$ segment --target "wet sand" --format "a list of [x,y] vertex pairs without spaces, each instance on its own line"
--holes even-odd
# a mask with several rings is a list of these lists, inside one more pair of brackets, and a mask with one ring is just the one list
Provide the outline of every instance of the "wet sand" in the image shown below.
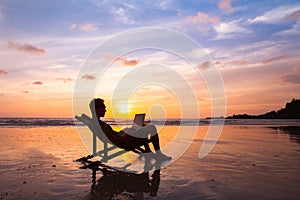
[[[297,199],[300,195],[300,149],[299,134],[294,134],[283,129],[271,128],[267,126],[256,126],[252,125],[232,126],[226,125],[223,129],[222,135],[211,153],[203,159],[198,159],[198,153],[208,126],[199,126],[196,137],[189,149],[175,162],[161,169],[157,195],[153,197],[147,192],[143,193],[125,192],[118,191],[117,199],[131,199],[135,198],[156,199]],[[103,193],[105,189],[113,188],[115,186],[109,184],[122,176],[126,182],[126,174],[116,175],[110,175],[108,179],[104,179],[102,173],[98,170],[96,178],[103,186],[97,187],[91,194],[92,178],[91,170],[78,168],[83,165],[73,161],[89,154],[83,145],[74,127],[40,127],[38,128],[0,128],[0,157],[1,161],[0,168],[0,199],[93,199]],[[167,145],[173,133],[179,128],[175,126],[167,126],[162,131],[162,146]],[[128,183],[134,184],[135,179],[129,179]],[[153,173],[152,170],[149,174],[150,180]],[[187,132],[192,127],[186,127]]]

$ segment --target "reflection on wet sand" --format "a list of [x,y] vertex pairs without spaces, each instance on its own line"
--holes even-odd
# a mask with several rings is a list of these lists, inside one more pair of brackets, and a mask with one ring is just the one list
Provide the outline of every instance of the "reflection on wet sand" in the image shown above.
[[[162,164],[163,169],[154,173],[157,168],[152,166],[158,164],[152,160],[149,165],[144,167],[146,159],[136,160],[136,154],[125,154],[118,158],[125,160],[118,165],[106,164],[112,166],[124,166],[125,161],[129,164],[139,163],[138,173],[143,175],[138,176],[115,171],[104,166],[99,168],[109,171],[105,174],[99,170],[94,172],[94,184],[92,180],[93,170],[87,169],[78,169],[83,164],[73,161],[81,155],[86,155],[90,153],[83,146],[75,129],[70,127],[17,128],[0,128],[0,199],[105,199],[105,193],[108,197],[114,195],[114,199],[143,199],[160,199],[166,200],[181,199],[299,199],[300,193],[299,189],[300,185],[300,145],[295,138],[299,138],[299,126],[294,128],[287,128],[285,124],[273,125],[224,125],[222,134],[212,152],[202,160],[197,157],[209,126],[199,126],[197,135],[188,149],[179,159],[166,167]],[[179,127],[173,126],[165,126],[161,132],[162,138],[161,142],[164,149]],[[148,191],[157,191],[157,197],[152,197]],[[178,145],[188,141],[184,138],[177,141]],[[186,125],[183,132],[190,133],[190,127]],[[147,174],[143,174],[149,167],[152,171]],[[167,154],[173,156],[174,151],[173,151]],[[125,165],[129,170],[132,166]],[[272,126],[277,128],[267,128]]]
[[296,143],[300,144],[300,126],[282,126],[278,127],[269,127],[277,130],[279,130],[282,132],[280,133],[288,134],[290,135],[290,139],[292,142],[296,142]]
[[[120,199],[144,199],[144,195],[148,195],[148,197],[152,197],[157,196],[157,194],[160,182],[160,169],[156,166],[157,169],[154,170],[154,172],[147,172],[139,174],[131,173],[118,170],[112,168],[106,165],[99,161],[94,161],[88,160],[93,157],[89,157],[89,156],[76,160],[84,165],[80,169],[88,169],[92,170],[92,182],[91,189],[90,193],[86,197],[86,199],[111,199],[115,198]],[[97,171],[101,171],[102,175],[98,180],[96,179]]]

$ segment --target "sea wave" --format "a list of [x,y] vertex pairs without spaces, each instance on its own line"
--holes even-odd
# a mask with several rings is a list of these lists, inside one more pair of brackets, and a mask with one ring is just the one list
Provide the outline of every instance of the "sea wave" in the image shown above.
[[0,127],[23,127],[50,126],[73,126],[77,123],[71,118],[0,118]]
[[[219,119],[153,119],[151,120],[146,120],[145,123],[148,124],[152,124],[160,126],[197,126],[220,125],[224,124],[227,125],[281,125],[300,126],[300,119],[225,119],[227,120]],[[0,127],[34,127],[57,126],[86,126],[81,122],[72,118],[0,118]],[[127,126],[132,125],[132,119],[112,119],[108,118],[104,120],[110,125]]]

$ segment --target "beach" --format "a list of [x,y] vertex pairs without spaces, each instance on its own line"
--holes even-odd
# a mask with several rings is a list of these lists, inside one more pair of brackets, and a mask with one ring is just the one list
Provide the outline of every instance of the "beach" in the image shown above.
[[249,0],[210,0],[176,1],[172,0],[144,1],[132,0],[128,1],[98,0],[44,1],[0,0],[0,97],[0,200],[230,200],[300,200],[300,0],[253,1]]
[[[256,125],[252,124],[224,125],[221,136],[211,152],[206,157],[199,159],[198,154],[209,125],[203,125],[195,127],[197,131],[196,135],[191,145],[180,158],[160,170],[160,175],[156,184],[158,188],[156,195],[151,195],[147,192],[118,191],[113,198],[118,199],[226,199],[297,199],[300,195],[300,141],[299,128],[294,125],[290,128],[281,124],[277,125],[273,124]],[[99,180],[91,193],[92,179],[92,172],[88,169],[79,169],[83,165],[75,160],[89,154],[81,141],[75,126],[69,125],[67,126],[17,126],[11,127],[1,126],[0,131],[0,156],[1,160],[0,169],[0,199],[92,199],[96,197],[104,199],[103,190],[114,186],[109,184],[114,182],[106,182],[101,171],[97,171],[95,180]],[[161,142],[164,147],[172,138],[169,133],[175,133],[179,126],[171,125],[163,128],[161,135]],[[183,130],[189,131],[192,126],[183,126]],[[151,171],[146,175],[150,177],[155,172]],[[100,183],[106,187],[99,187]]]

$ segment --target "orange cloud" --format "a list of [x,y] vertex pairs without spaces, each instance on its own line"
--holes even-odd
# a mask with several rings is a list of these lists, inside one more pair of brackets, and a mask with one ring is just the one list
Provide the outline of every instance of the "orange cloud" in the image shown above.
[[35,81],[30,84],[37,85],[43,85],[43,82],[41,81]]
[[82,75],[82,79],[89,80],[94,80],[97,78],[93,75],[89,75],[87,74],[83,76]]
[[234,65],[244,65],[249,64],[247,61],[239,60],[235,61],[232,61],[227,64]]
[[81,25],[80,28],[81,30],[88,31],[92,31],[97,29],[97,27],[95,25],[91,24],[83,24],[85,25]]
[[109,60],[113,59],[113,55],[105,55],[103,58],[107,60]]
[[117,58],[116,61],[118,61],[122,63],[123,65],[128,66],[135,66],[135,65],[139,64],[140,60],[136,59],[131,59],[129,60],[125,58]]
[[293,66],[293,71],[298,73],[299,72],[300,74],[300,66],[295,66],[294,68]]
[[178,24],[174,25],[174,28],[183,32],[186,32],[186,28],[182,25],[184,24]]
[[186,23],[195,25],[196,27],[197,25],[198,30],[202,31],[207,32],[211,29],[211,25],[214,24],[218,24],[220,20],[219,19],[217,16],[210,16],[202,12],[198,12],[197,15],[193,16],[187,16],[185,19]]
[[282,79],[286,82],[294,84],[300,84],[300,74],[289,74],[282,77]]
[[203,24],[209,24],[207,23],[217,24],[219,22],[219,18],[215,16],[210,17],[210,16],[202,12],[198,12],[196,16],[190,16],[186,17],[186,21],[189,23],[196,25]]
[[219,9],[220,9],[225,12],[228,13],[232,13],[233,11],[233,9],[231,5],[231,0],[220,0],[218,4]]
[[211,64],[209,61],[205,61],[207,62],[204,62],[198,65],[197,67],[202,70],[205,70],[209,68]]
[[5,70],[0,70],[0,75],[8,75],[8,72],[4,71]]
[[15,49],[22,52],[29,53],[37,55],[44,54],[46,53],[46,50],[41,48],[38,48],[29,44],[19,44],[12,41],[8,41],[7,48],[14,49]]
[[75,80],[71,78],[56,78],[55,80],[59,81],[63,81],[65,83],[70,82]]
[[[115,61],[117,61],[121,63],[126,66],[134,66],[140,63],[140,60],[136,59],[129,59],[122,57],[118,57],[120,58],[116,58]],[[114,56],[110,55],[106,55],[105,54],[104,59],[110,60],[114,58]]]
[[298,20],[300,19],[300,10],[298,10],[294,12],[288,16],[289,19]]
[[236,61],[223,62],[223,63],[219,61],[215,62],[216,65],[228,65],[232,66],[233,65],[245,65],[249,64],[249,62],[242,60],[234,60]]
[[77,24],[74,23],[70,25],[70,29],[76,29],[77,28]]
[[24,93],[28,93],[30,92],[26,90],[24,90],[20,92]]
[[283,56],[279,56],[273,57],[264,61],[262,61],[262,64],[267,64],[272,62],[281,60],[287,57],[286,55],[281,55]]

